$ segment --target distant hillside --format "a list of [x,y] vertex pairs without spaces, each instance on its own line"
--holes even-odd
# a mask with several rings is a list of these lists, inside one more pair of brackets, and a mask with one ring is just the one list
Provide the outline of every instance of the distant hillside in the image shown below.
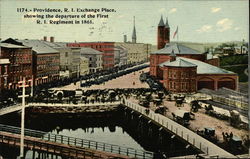
[[237,45],[238,46],[242,45],[242,42],[240,41],[234,41],[230,42],[223,42],[207,43],[203,43],[187,42],[177,42],[191,48],[201,52],[205,52],[205,48],[211,48],[211,47],[215,48],[220,45],[224,43],[232,44],[233,43]]
[[[242,41],[236,41],[226,42],[222,42],[206,43],[201,43],[193,42],[189,42],[188,42],[181,41],[176,43],[179,43],[191,48],[200,52],[205,52],[205,48],[211,48],[211,47],[215,48],[224,43],[228,44],[232,44],[233,43],[237,45],[238,46],[242,45]],[[157,50],[157,45],[152,45],[151,52],[152,50],[152,52]],[[177,41],[172,41],[175,42]]]

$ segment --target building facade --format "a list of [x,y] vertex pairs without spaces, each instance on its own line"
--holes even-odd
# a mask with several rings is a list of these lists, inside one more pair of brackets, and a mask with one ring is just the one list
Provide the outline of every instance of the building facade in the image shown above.
[[24,45],[27,46],[32,47],[32,51],[35,53],[36,57],[35,56],[36,61],[35,64],[36,62],[35,70],[36,68],[35,75],[35,85],[37,85],[51,82],[59,79],[60,59],[60,52],[55,49],[54,49],[45,43],[41,40],[17,40],[20,42]]
[[0,90],[7,89],[8,89],[8,81],[9,69],[10,63],[9,59],[0,58]]
[[80,75],[82,76],[88,74],[89,74],[89,59],[85,57],[80,57]]
[[126,65],[127,63],[127,55],[128,53],[126,48],[119,46],[115,46],[114,56],[115,58],[115,66],[119,66]]
[[122,42],[116,42],[115,45],[115,47],[122,47],[126,49],[127,51],[127,63],[133,63],[145,61],[148,61],[151,50],[151,44],[138,43]]
[[105,69],[113,68],[115,64],[114,53],[114,42],[81,42],[77,43],[68,43],[67,46],[70,47],[85,47],[94,49],[99,51],[102,52],[102,68]]
[[[1,43],[1,47],[0,58],[3,59],[8,59],[10,63],[9,64],[9,69],[7,70],[8,74],[7,82],[8,86],[6,88],[6,82],[5,84],[5,88],[12,89],[17,89],[19,85],[18,82],[22,81],[24,76],[26,79],[28,84],[30,84],[32,77],[34,69],[33,67],[34,63],[33,59],[33,55],[31,47],[25,46],[12,39],[7,39]],[[4,67],[6,66],[7,68],[6,64]],[[2,71],[4,70],[3,68]]]
[[89,73],[92,73],[102,70],[103,63],[102,62],[102,58],[103,60],[102,56],[103,56],[102,52],[95,50],[96,49],[82,47],[80,50],[80,56],[83,57],[87,58],[89,63]]

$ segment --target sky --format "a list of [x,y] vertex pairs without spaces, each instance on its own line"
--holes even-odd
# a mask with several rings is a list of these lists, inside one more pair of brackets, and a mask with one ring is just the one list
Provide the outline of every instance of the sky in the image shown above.
[[[123,42],[123,35],[127,35],[128,41],[131,41],[133,26],[133,18],[135,15],[135,22],[137,38],[137,42],[142,43],[150,43],[155,45],[157,42],[157,26],[162,15],[165,22],[167,16],[171,32],[170,35],[170,41],[203,42],[217,42],[240,41],[244,40],[249,41],[249,0],[219,0],[207,1],[203,0],[199,1],[180,0],[174,1],[143,1],[139,0],[135,1],[131,0],[124,1],[116,0],[97,1],[71,0],[41,0],[37,1],[25,0],[0,0],[1,17],[0,26],[0,36],[2,40],[9,38],[26,39],[41,39],[45,36],[49,37],[54,35],[55,41],[62,42],[79,42],[104,41]],[[34,8],[44,9],[45,8],[57,9],[72,8],[75,10],[78,8],[98,9],[105,8],[113,9],[117,12],[103,12],[100,14],[108,14],[108,18],[93,18],[94,24],[36,24],[36,18],[30,19],[22,17],[26,14],[33,15],[39,14],[41,15],[49,13],[33,12]],[[27,8],[31,12],[17,12],[17,8]],[[85,14],[81,12],[67,13],[63,12],[59,15],[72,14],[76,14],[80,15]],[[173,39],[173,35],[176,29],[178,25],[178,38]],[[97,13],[89,12],[86,14],[93,14],[97,17]],[[57,18],[52,18],[48,20],[60,20]],[[51,13],[54,15],[57,13]]]

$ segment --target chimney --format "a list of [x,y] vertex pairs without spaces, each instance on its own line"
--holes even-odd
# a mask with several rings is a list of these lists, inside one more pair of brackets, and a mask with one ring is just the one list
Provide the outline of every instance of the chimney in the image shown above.
[[54,42],[54,37],[50,37],[50,42]]
[[43,39],[45,41],[47,41],[47,36],[44,36]]
[[127,35],[124,35],[124,43],[127,43]]

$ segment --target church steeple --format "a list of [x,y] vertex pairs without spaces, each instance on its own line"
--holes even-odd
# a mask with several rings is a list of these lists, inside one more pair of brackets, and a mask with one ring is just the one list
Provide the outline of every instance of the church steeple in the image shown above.
[[158,26],[164,26],[165,25],[163,19],[162,15],[161,14],[161,18],[159,23]]
[[157,48],[160,49],[164,48],[165,44],[166,44],[165,41],[166,38],[164,37],[166,36],[165,33],[165,25],[163,19],[162,15],[158,25],[157,34]]
[[134,17],[134,26],[132,36],[132,43],[136,43],[136,34],[135,21],[135,15]]
[[170,42],[170,28],[168,23],[168,19],[166,16],[166,21],[164,31],[164,37],[165,35],[164,40],[165,44]]
[[166,21],[165,28],[170,28],[168,22],[168,18],[166,16]]

